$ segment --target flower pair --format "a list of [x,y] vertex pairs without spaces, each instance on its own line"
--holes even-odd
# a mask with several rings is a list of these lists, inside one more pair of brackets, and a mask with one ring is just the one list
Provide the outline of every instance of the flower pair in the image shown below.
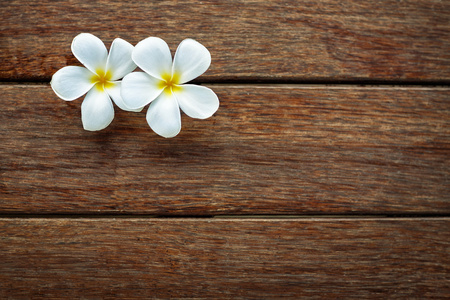
[[[203,86],[194,85],[185,83],[203,74],[208,68],[211,62],[210,52],[201,44],[191,39],[187,39],[181,42],[175,54],[173,61],[168,45],[160,38],[150,37],[140,42],[134,47],[129,43],[119,38],[115,39],[111,46],[109,54],[103,42],[92,34],[82,33],[75,37],[72,43],[72,51],[75,56],[85,67],[69,66],[62,68],[52,76],[51,87],[58,96],[64,100],[71,101],[87,94],[81,106],[82,123],[85,130],[95,131],[106,128],[112,121],[114,117],[114,110],[111,98],[119,108],[128,111],[141,111],[143,107],[150,103],[146,118],[149,125],[157,134],[168,138],[176,136],[181,131],[181,122],[180,107],[184,113],[193,118],[205,119],[213,115],[219,107],[219,100],[213,91]],[[132,72],[137,66],[145,72]]]

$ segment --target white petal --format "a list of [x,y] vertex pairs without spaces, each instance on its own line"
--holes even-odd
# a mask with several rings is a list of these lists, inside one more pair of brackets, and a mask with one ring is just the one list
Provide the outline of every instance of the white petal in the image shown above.
[[157,84],[161,81],[143,72],[134,72],[125,76],[122,81],[121,88],[121,93],[123,101],[126,107],[130,109],[135,110],[139,109],[148,104],[159,96],[163,89]]
[[74,100],[88,92],[95,84],[90,80],[94,74],[87,69],[83,67],[75,66],[67,66],[57,71],[52,77],[51,86],[55,93],[62,99],[68,101]]
[[121,95],[121,82],[114,82],[112,85],[105,88],[108,94],[117,106],[123,110],[128,111],[139,112],[144,108],[142,107],[138,109],[131,109],[126,106],[123,101],[123,99]]
[[74,55],[78,60],[92,72],[96,73],[98,69],[104,70],[106,65],[107,55],[107,50],[104,44],[100,39],[93,35],[88,33],[82,33],[77,36],[73,40],[71,48]]
[[84,129],[90,131],[94,131],[101,130],[107,127],[112,121],[114,117],[114,112],[113,105],[107,93],[100,90],[96,88],[92,88],[87,94],[81,106],[81,111],[82,121]]
[[217,110],[219,106],[219,100],[216,94],[212,90],[208,88],[203,86],[193,85],[182,85],[181,88],[174,93],[180,107],[189,117],[201,119],[205,119],[213,115]]
[[133,51],[132,56],[133,61],[143,70],[149,74],[157,78],[161,79],[171,73],[172,69],[172,59],[169,47],[165,41],[159,38],[155,37],[150,37],[138,43]]
[[205,72],[209,68],[211,61],[211,56],[208,50],[201,44],[194,40],[190,39],[185,39],[179,45],[174,57],[173,68],[173,74],[177,74],[179,77],[178,85],[184,83],[196,78]]
[[177,102],[174,96],[170,93],[163,92],[156,100],[151,103],[146,116],[147,121],[150,126],[157,134],[166,138],[170,138],[176,136],[180,132],[181,128],[181,117],[179,107]]
[[136,68],[136,64],[133,61],[131,55],[134,48],[131,44],[124,40],[117,37],[113,42],[111,46],[106,65],[106,70],[111,71],[111,80],[117,80],[123,77],[134,70]]

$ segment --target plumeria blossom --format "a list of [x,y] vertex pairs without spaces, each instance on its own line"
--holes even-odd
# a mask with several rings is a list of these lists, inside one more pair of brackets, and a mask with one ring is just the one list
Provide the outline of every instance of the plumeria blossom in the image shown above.
[[114,40],[111,46],[109,54],[104,44],[100,39],[93,35],[88,33],[82,33],[75,37],[72,43],[71,49],[74,55],[85,67],[75,66],[67,66],[57,71],[52,77],[51,86],[55,93],[62,99],[68,101],[74,100],[86,94],[86,96],[81,106],[81,113],[83,126],[85,130],[94,131],[106,128],[112,121],[114,117],[114,110],[111,98],[118,107],[124,110],[140,111],[142,108],[129,109],[123,102],[120,92],[121,84],[118,80],[135,69],[137,67],[132,60],[131,55],[134,47],[129,43],[122,39],[118,38]]
[[180,108],[187,115],[193,118],[204,119],[213,115],[219,107],[219,100],[215,93],[210,89],[203,86],[184,84],[201,75],[208,69],[211,62],[210,52],[202,45],[193,39],[186,39],[181,42],[176,51],[173,61],[169,47],[165,41],[156,37],[150,37],[136,44],[132,54],[132,60],[145,72],[133,72],[123,77],[121,93],[125,105],[131,109],[138,109],[150,103],[146,117],[148,124],[158,135],[168,138],[176,136],[181,131],[181,121]]

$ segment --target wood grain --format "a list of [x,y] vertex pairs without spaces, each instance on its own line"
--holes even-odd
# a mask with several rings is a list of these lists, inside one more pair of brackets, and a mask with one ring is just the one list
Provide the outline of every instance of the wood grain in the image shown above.
[[450,81],[450,2],[438,0],[390,0],[370,1],[348,0],[343,1],[325,0],[313,1],[301,0],[273,0],[191,1],[93,1],[75,0],[71,1],[37,0],[30,1],[2,0],[0,24],[0,78],[4,80],[47,80],[61,67],[77,63],[70,50],[71,41],[79,32],[90,32],[98,36],[109,46],[114,38],[121,37],[134,44],[149,36],[158,36],[165,39],[173,51],[184,38],[195,38],[208,47],[212,54],[213,61],[210,69],[199,81],[248,80],[376,80],[415,81]]
[[[4,0],[0,6],[0,299],[123,299],[174,298],[235,299],[298,298],[350,299],[387,298],[422,299],[450,298],[450,88],[430,85],[450,83],[450,0],[390,0],[370,1],[296,0],[164,1]],[[71,40],[81,32],[92,32],[109,45],[118,36],[134,44],[151,35],[166,39],[173,51],[184,38],[194,38],[204,44],[212,54],[212,67],[195,82],[208,84],[219,95],[221,109],[209,120],[195,120],[182,116],[182,134],[171,140],[154,135],[145,121],[145,113],[116,112],[115,120],[108,129],[98,132],[83,131],[80,118],[81,99],[68,103],[57,98],[47,83],[55,72],[66,65],[80,65],[70,51]],[[409,83],[405,86],[328,86],[323,83]],[[39,82],[43,84],[16,85],[4,81]],[[302,83],[322,83],[322,85],[283,85],[275,83]],[[236,218],[240,215],[266,215],[259,218]],[[385,218],[382,214],[404,216],[400,218]],[[421,88],[410,83],[428,84]],[[318,218],[314,214],[331,216]]]
[[81,101],[65,102],[56,97],[48,85],[2,85],[0,99],[4,108],[0,111],[0,162],[0,213],[63,213],[86,214],[117,213],[175,215],[276,214],[343,214],[424,213],[445,214],[450,212],[450,88],[438,88],[283,86],[209,86],[218,94],[221,104],[218,112],[208,120],[194,120],[183,116],[181,134],[173,139],[164,139],[153,133],[145,121],[146,108],[141,113],[117,112],[112,125],[102,132],[87,132],[82,129],[80,117]]
[[448,298],[450,294],[448,283],[450,279],[450,219],[418,219],[243,220],[226,220],[84,219],[0,219],[0,297],[5,298],[105,298],[206,298],[261,299],[286,297],[296,299],[303,297],[334,299],[403,298],[413,299]]

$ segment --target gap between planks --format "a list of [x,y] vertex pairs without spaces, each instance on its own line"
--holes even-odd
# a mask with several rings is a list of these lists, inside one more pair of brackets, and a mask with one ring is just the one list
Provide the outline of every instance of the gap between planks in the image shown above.
[[[235,88],[243,88],[247,87],[262,88],[268,88],[272,87],[276,88],[280,87],[303,88],[309,88],[344,89],[358,87],[356,88],[379,89],[397,89],[401,90],[405,89],[412,90],[426,90],[430,89],[437,90],[445,90],[450,88],[450,81],[404,81],[356,81],[318,81],[314,80],[310,81],[272,80],[239,80],[235,81],[231,80],[217,81],[213,80],[199,81],[194,80],[188,83],[201,85],[226,87]],[[50,85],[50,80],[38,81],[20,81],[14,80],[12,81],[4,80],[0,82],[0,86],[41,86]]]
[[306,221],[333,220],[331,221],[360,220],[415,220],[420,219],[424,220],[428,219],[433,220],[450,220],[450,214],[373,214],[351,215],[347,214],[341,215],[260,215],[219,215],[215,216],[203,215],[196,216],[184,215],[177,216],[169,215],[157,215],[105,214],[100,215],[90,214],[32,214],[28,215],[24,214],[0,214],[0,220],[17,219],[134,219],[171,220],[199,220],[237,220],[262,220],[266,219],[271,220],[288,220],[293,221],[297,220]]

